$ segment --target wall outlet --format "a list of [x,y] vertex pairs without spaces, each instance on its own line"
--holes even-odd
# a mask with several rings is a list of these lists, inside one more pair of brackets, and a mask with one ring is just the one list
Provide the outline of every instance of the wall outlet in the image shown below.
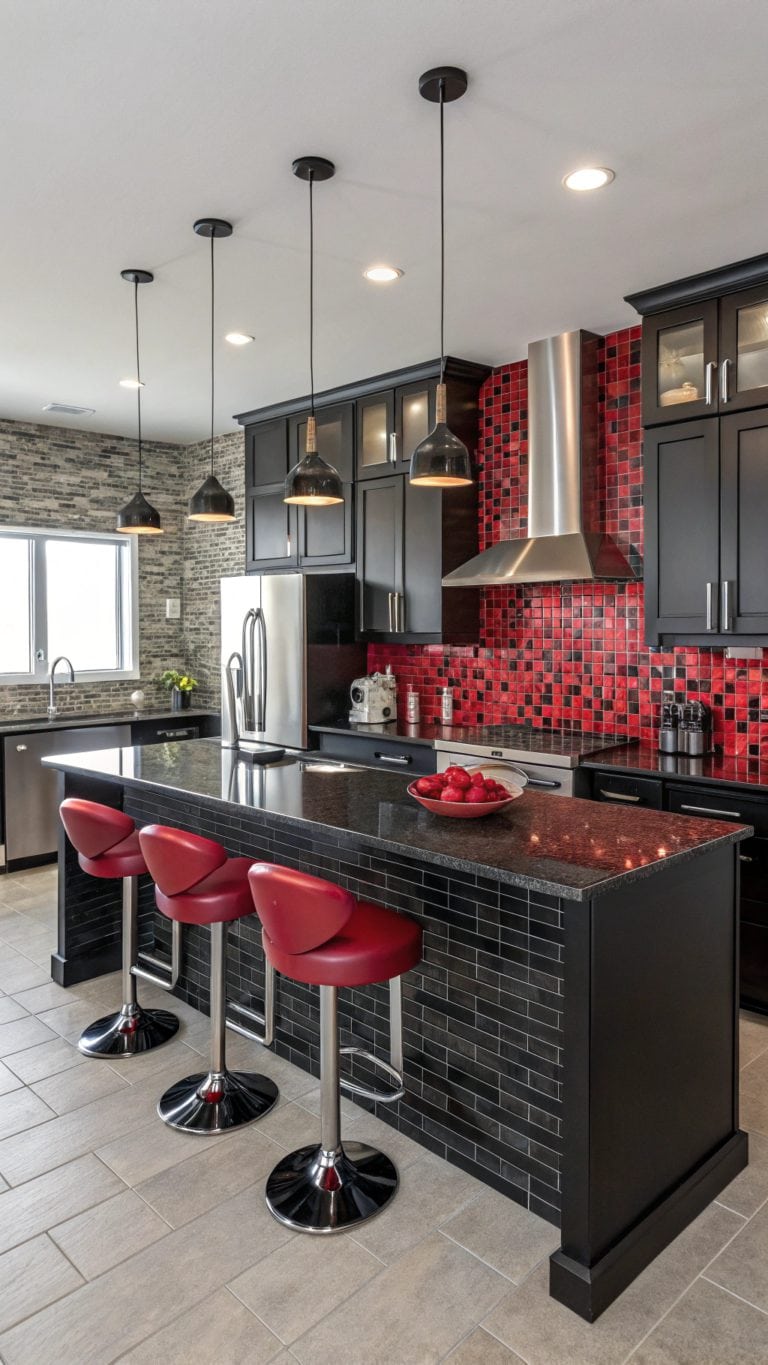
[[166,599],[166,619],[171,620],[176,620],[180,619],[181,613],[181,607],[180,598],[176,597],[170,597]]

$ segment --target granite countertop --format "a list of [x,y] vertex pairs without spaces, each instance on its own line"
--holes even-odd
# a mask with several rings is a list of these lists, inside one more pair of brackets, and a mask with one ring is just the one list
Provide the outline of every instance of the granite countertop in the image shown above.
[[53,721],[45,717],[14,717],[7,720],[0,719],[0,736],[65,728],[73,728],[167,720],[180,723],[203,716],[218,715],[217,711],[196,707],[191,707],[180,711],[164,710],[129,710],[88,714],[60,714]]
[[482,726],[454,725],[450,726],[425,721],[411,725],[399,719],[375,724],[358,724],[343,718],[332,724],[312,725],[308,729],[320,733],[358,735],[377,739],[386,738],[469,752],[484,748],[521,750],[534,755],[573,759],[575,765],[580,756],[615,742],[624,745],[625,737],[612,742],[610,736],[574,731],[553,731],[539,727],[508,725]]
[[595,753],[582,760],[581,766],[590,769],[609,769],[633,775],[659,777],[703,784],[723,784],[750,789],[758,793],[768,793],[768,763],[737,756],[726,756],[719,752],[699,757],[663,754],[649,746],[627,744],[623,746]]
[[195,798],[237,816],[242,807],[268,812],[277,822],[336,830],[378,848],[580,902],[696,856],[702,850],[739,841],[751,833],[747,827],[643,809],[632,809],[527,791],[503,812],[480,820],[454,820],[430,814],[406,794],[407,778],[376,770],[336,769],[294,756],[264,768],[209,739],[179,743],[64,755],[46,760],[48,766],[125,785]]

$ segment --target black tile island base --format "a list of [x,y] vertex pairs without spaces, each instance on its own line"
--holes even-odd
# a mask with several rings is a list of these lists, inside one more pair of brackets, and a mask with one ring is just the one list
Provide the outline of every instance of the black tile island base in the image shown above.
[[[376,1109],[381,1118],[561,1228],[562,1246],[551,1258],[550,1293],[583,1317],[592,1321],[747,1163],[747,1141],[737,1122],[737,845],[750,831],[730,824],[527,793],[503,813],[475,822],[432,817],[408,798],[403,777],[372,771],[344,771],[293,759],[263,769],[208,740],[58,757],[61,792],[121,806],[140,823],[159,821],[216,838],[232,853],[264,858],[330,878],[360,895],[415,916],[424,928],[424,960],[404,981],[405,1099]],[[56,980],[66,985],[119,967],[120,887],[84,875],[62,836],[58,951],[51,966]],[[318,1075],[317,990],[278,978],[276,1052]],[[343,1039],[388,1055],[388,991],[383,986],[344,992],[340,1005]],[[232,927],[228,972],[229,999],[258,1007],[262,1002],[263,961],[257,920],[248,917]],[[186,925],[178,995],[208,1010],[208,940],[205,932]],[[142,946],[169,949],[169,925],[155,910],[151,882],[141,887]]]

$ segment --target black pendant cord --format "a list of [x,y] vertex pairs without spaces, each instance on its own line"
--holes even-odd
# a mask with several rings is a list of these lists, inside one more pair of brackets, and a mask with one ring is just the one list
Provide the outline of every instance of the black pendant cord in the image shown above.
[[215,287],[214,250],[215,234],[212,232],[210,239],[210,268],[211,326],[210,349],[211,397],[211,418],[210,451],[211,476],[214,476],[214,419],[215,385],[214,340],[215,314]]
[[445,342],[444,337],[445,315],[445,206],[444,183],[444,111],[445,81],[441,78],[439,103],[440,113],[440,216],[441,248],[441,275],[440,340],[441,361],[440,366],[440,383],[444,383],[445,361]]
[[311,170],[308,177],[309,191],[309,228],[310,250],[309,293],[309,341],[310,363],[310,384],[311,416],[315,417],[314,352],[314,225],[313,202],[313,186],[314,176]]
[[136,356],[137,402],[138,459],[138,486],[140,494],[142,491],[142,449],[141,384],[139,333],[138,302],[138,280],[134,280],[135,344]]

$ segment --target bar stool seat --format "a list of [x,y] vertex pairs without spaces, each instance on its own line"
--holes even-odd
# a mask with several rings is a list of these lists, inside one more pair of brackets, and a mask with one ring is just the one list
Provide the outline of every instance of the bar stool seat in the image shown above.
[[400,976],[417,965],[421,957],[421,929],[414,921],[370,902],[360,900],[356,902],[345,925],[333,938],[304,953],[286,953],[268,935],[265,928],[262,935],[265,953],[278,972],[302,983],[338,987],[356,987],[388,980]]
[[[386,908],[356,898],[333,883],[284,867],[258,862],[248,873],[254,905],[261,921],[265,957],[275,970],[300,982],[320,986],[320,1049],[321,1093],[320,1142],[293,1151],[278,1163],[267,1180],[266,1203],[275,1218],[290,1228],[318,1235],[346,1231],[382,1211],[398,1189],[398,1173],[391,1159],[365,1143],[342,1143],[340,1132],[340,1088],[384,1103],[403,1098],[402,1057],[401,975],[420,962],[422,935],[419,924]],[[359,1047],[338,1048],[338,988],[344,986],[358,987],[390,980],[390,1048],[393,1066]],[[340,1053],[361,1055],[387,1072],[399,1088],[385,1094],[339,1078]]]
[[254,913],[247,875],[253,861],[244,857],[228,858],[225,849],[215,841],[166,826],[148,825],[139,832],[140,847],[156,886],[156,902],[159,909],[174,921],[211,927],[211,1058],[208,1072],[190,1075],[175,1083],[162,1096],[157,1107],[158,1114],[170,1126],[191,1133],[219,1133],[263,1117],[276,1103],[279,1089],[267,1075],[227,1070],[225,1050],[226,1010],[226,924]]
[[136,972],[138,952],[138,877],[147,872],[134,822],[130,816],[118,809],[80,798],[67,798],[60,805],[60,816],[69,840],[77,851],[79,864],[83,871],[96,878],[122,880],[122,978],[123,1002],[120,1010],[97,1020],[84,1031],[78,1042],[78,1049],[87,1057],[104,1057],[133,1055],[161,1045],[178,1033],[179,1019],[169,1011],[143,1008],[137,1003]]

